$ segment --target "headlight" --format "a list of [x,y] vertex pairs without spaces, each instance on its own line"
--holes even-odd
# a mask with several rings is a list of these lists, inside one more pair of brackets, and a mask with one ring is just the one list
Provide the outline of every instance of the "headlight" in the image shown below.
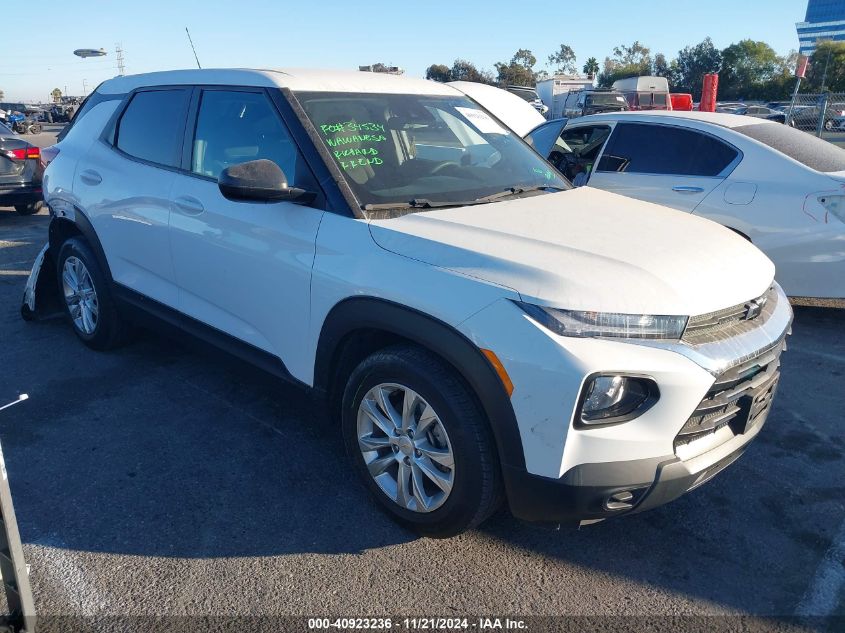
[[564,310],[539,306],[521,302],[516,302],[523,311],[547,328],[560,335],[578,337],[610,337],[660,339],[680,339],[686,327],[688,316],[647,315]]

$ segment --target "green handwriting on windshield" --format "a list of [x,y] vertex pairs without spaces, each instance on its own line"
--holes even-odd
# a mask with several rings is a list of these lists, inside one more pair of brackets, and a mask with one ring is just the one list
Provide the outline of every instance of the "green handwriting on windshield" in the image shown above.
[[385,128],[384,124],[372,122],[366,122],[360,123],[351,121],[340,122],[324,124],[320,126],[322,132],[326,135],[330,133],[335,134],[345,132],[385,132]]
[[379,149],[371,145],[387,141],[384,124],[373,122],[364,122],[346,121],[344,122],[334,122],[320,125],[320,129],[324,136],[326,144],[331,148],[334,157],[342,169],[348,171],[369,166],[377,166],[383,164],[383,160],[379,156]]
[[549,170],[543,170],[534,166],[531,170],[535,173],[543,176],[547,180],[551,180],[554,178],[554,174]]

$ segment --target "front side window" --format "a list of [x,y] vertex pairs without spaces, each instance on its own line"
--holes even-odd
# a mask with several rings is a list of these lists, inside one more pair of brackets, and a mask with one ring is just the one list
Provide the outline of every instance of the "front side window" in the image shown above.
[[189,100],[190,92],[185,89],[167,89],[139,92],[132,97],[119,122],[116,133],[115,144],[120,150],[131,156],[165,166],[176,167],[180,164],[180,158],[184,126]]
[[698,131],[673,126],[632,123],[619,123],[616,128],[598,165],[597,171],[651,174],[656,175],[676,175],[717,177],[739,156],[737,150],[716,138]]
[[217,179],[222,171],[232,165],[259,159],[272,160],[282,169],[291,185],[296,184],[305,168],[289,133],[264,93],[227,90],[204,90],[201,98],[192,150],[191,171],[200,175]]
[[335,166],[339,169],[362,206],[391,204],[400,201],[424,200],[445,203],[467,202],[512,188],[569,188],[568,183],[521,139],[467,97],[401,94],[374,94],[301,92],[296,95]]

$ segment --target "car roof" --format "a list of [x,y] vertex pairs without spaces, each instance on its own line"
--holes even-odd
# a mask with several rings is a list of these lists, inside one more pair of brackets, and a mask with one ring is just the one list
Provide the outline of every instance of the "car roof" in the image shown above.
[[250,86],[274,88],[288,88],[294,91],[377,93],[400,94],[404,93],[453,96],[461,93],[441,83],[418,78],[377,73],[347,70],[284,69],[196,69],[165,71],[118,77],[105,81],[96,91],[106,94],[122,94],[141,87],[169,85],[219,85]]
[[579,123],[602,119],[607,120],[617,120],[626,119],[644,122],[653,121],[662,123],[694,121],[709,124],[717,125],[721,127],[732,128],[751,125],[782,125],[769,120],[727,113],[711,112],[682,111],[654,110],[652,111],[626,111],[589,115],[573,121]]

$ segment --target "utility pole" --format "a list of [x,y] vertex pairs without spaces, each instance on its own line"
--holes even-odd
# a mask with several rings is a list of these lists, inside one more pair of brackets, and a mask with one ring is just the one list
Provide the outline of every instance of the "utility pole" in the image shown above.
[[124,51],[122,48],[120,43],[116,43],[116,57],[118,72],[118,76],[125,76],[125,69],[124,56],[123,58]]
[[87,96],[87,79],[83,79],[83,97]]

